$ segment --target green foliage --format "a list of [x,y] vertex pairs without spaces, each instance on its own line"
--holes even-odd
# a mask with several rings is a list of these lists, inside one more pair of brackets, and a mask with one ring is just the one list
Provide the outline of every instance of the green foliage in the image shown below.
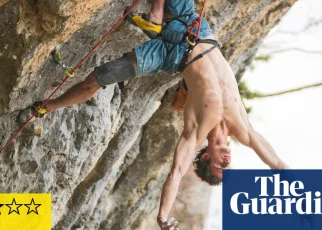
[[254,60],[255,61],[268,62],[270,60],[271,56],[269,55],[259,55],[261,56],[256,56]]
[[249,114],[252,112],[252,107],[248,106],[250,107],[246,106],[245,105],[245,109],[248,115]]
[[242,99],[248,99],[248,100],[256,98],[263,96],[262,95],[261,93],[255,91],[251,91],[248,87],[246,83],[247,82],[241,81],[240,81],[238,86],[240,95]]
[[249,66],[249,70],[252,71],[254,71],[256,67],[256,64],[259,62],[264,62],[266,63],[270,61],[271,57],[270,55],[259,55],[261,56],[256,56],[253,61]]

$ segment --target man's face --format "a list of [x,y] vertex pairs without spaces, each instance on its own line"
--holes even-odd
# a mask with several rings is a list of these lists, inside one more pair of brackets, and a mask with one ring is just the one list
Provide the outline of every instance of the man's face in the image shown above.
[[230,168],[231,158],[231,151],[228,147],[227,145],[222,145],[218,146],[208,146],[207,151],[202,155],[201,160],[206,160],[204,161],[210,160],[210,170],[211,174],[215,176],[219,179],[222,180],[222,170],[225,169]]

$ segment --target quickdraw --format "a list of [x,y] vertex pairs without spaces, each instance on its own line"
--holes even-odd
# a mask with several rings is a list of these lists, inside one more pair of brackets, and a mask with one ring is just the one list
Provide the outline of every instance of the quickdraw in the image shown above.
[[61,54],[59,50],[58,49],[54,49],[51,54],[56,64],[62,67],[66,76],[70,78],[74,76],[75,72],[71,66],[67,66],[62,60]]

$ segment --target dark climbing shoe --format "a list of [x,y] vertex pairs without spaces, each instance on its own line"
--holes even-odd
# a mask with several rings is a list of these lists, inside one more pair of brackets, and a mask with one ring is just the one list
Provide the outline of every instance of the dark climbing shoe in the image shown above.
[[[150,20],[149,15],[145,14],[135,14],[131,12],[127,15],[126,19],[133,25],[139,28],[151,39],[155,39],[159,37],[162,30],[162,25],[155,23]],[[125,14],[128,10],[130,8],[127,8],[124,13]]]
[[[41,101],[36,101],[34,104],[28,107],[20,112],[17,117],[17,122],[20,124],[24,124],[37,110],[38,112],[35,116],[35,118],[42,118],[47,113],[46,106],[43,108],[40,106],[44,103]],[[34,119],[31,120],[31,121],[32,122]]]

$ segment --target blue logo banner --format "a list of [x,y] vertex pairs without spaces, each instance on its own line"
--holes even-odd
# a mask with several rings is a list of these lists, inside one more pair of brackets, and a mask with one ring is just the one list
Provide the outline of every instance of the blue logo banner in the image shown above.
[[223,175],[223,230],[240,230],[244,229],[251,230],[322,230],[322,170],[224,170]]

